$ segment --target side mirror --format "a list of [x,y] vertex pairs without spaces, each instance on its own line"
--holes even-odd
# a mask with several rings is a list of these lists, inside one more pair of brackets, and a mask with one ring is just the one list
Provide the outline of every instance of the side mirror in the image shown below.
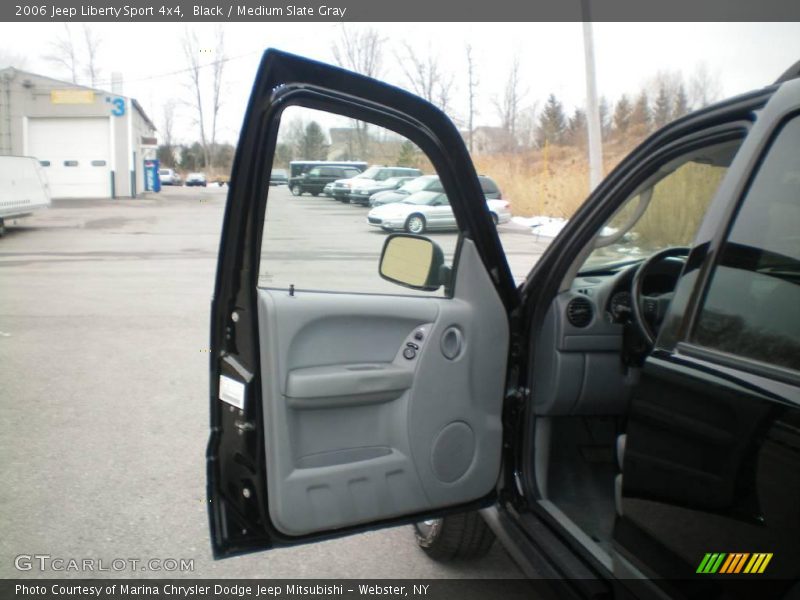
[[443,284],[442,277],[446,271],[444,267],[444,255],[442,249],[435,243],[426,237],[404,234],[392,234],[386,239],[380,260],[379,273],[381,277],[396,284],[418,290],[429,291],[435,291]]

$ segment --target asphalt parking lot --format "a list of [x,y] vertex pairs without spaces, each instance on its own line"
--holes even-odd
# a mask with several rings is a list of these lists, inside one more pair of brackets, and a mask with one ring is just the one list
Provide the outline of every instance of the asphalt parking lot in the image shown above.
[[[19,554],[43,554],[66,559],[194,559],[194,571],[167,575],[192,577],[509,578],[520,574],[498,543],[483,561],[442,566],[431,561],[416,547],[409,526],[311,545],[215,562],[211,559],[205,503],[205,448],[208,426],[208,316],[226,188],[176,188],[135,200],[57,202],[48,210],[10,224],[0,243],[0,357],[3,381],[0,450],[2,457],[0,572],[1,577],[58,577],[131,576],[130,572],[17,571],[13,561]],[[308,215],[333,211],[369,236],[369,253],[385,234],[367,229],[363,209],[313,197],[292,198],[285,189],[275,191],[271,216],[282,219],[281,235],[290,239],[311,226]],[[514,225],[499,228],[512,264],[528,270],[545,244]],[[324,271],[329,278],[357,263],[365,269],[377,269],[357,252],[329,255]],[[348,245],[349,231],[323,229],[326,249],[336,252]],[[297,272],[283,262],[274,260],[268,273]],[[456,234],[435,235],[446,250],[455,244]],[[136,572],[136,576],[164,577],[165,572]]]

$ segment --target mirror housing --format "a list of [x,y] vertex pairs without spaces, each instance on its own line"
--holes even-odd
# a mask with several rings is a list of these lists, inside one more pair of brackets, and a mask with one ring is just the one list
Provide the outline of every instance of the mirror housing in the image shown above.
[[444,254],[440,246],[426,237],[408,234],[391,234],[385,241],[380,260],[379,273],[382,278],[399,285],[413,289],[425,291],[434,291],[446,283],[446,274],[450,271],[444,265]]

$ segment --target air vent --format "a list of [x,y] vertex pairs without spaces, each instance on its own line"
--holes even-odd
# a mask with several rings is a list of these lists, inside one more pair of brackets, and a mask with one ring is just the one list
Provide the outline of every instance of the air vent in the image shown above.
[[592,321],[593,315],[593,305],[589,299],[582,297],[576,297],[569,301],[566,309],[568,322],[576,327],[586,327]]

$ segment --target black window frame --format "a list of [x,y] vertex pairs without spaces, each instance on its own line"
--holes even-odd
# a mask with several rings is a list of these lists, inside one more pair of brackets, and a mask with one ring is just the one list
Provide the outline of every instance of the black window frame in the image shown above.
[[747,172],[744,184],[738,191],[734,200],[728,204],[730,208],[725,220],[720,222],[713,244],[714,250],[709,266],[694,284],[693,295],[695,299],[691,308],[684,316],[686,321],[682,329],[682,333],[675,346],[678,352],[690,357],[733,369],[745,373],[776,380],[796,386],[800,384],[800,370],[773,364],[754,358],[724,351],[695,342],[694,338],[700,316],[703,311],[710,288],[713,282],[713,276],[723,256],[723,251],[735,226],[739,213],[747,198],[757,177],[781,133],[787,124],[795,120],[800,120],[800,110],[792,110],[785,114],[770,130],[766,140],[757,151],[757,156]]

